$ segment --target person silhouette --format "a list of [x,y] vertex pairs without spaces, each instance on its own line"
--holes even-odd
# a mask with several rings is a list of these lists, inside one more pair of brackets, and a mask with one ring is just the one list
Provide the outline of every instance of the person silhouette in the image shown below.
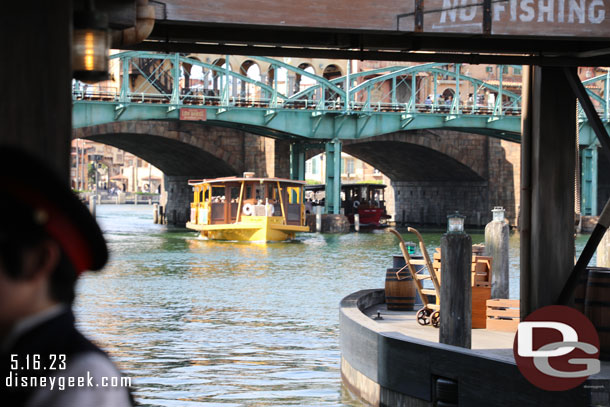
[[71,191],[68,184],[40,159],[20,149],[12,147],[0,147],[0,181],[2,188],[0,195],[0,244],[0,370],[4,374],[0,389],[4,405],[35,407],[108,406],[121,407],[134,405],[129,388],[120,386],[122,376],[106,353],[82,335],[76,327],[72,308],[78,276],[86,270],[96,271],[102,269],[108,258],[107,247],[100,228],[87,209]]

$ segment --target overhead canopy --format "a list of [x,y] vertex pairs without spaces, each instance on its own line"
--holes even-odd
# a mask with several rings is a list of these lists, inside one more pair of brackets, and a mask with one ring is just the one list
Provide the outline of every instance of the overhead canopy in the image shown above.
[[295,0],[262,0],[247,2],[240,0],[217,0],[211,3],[188,0],[167,0],[152,3],[156,8],[156,20],[152,34],[146,42],[132,47],[138,49],[186,52],[311,56],[342,58],[434,61],[439,60],[472,62],[595,65],[609,65],[610,3],[602,0],[386,0],[378,2],[367,0],[310,0],[306,2]]

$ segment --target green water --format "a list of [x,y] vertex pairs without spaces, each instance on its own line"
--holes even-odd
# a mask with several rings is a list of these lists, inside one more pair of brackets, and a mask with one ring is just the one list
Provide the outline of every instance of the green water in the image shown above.
[[[384,287],[385,268],[392,267],[392,255],[399,254],[396,238],[385,231],[340,235],[303,234],[294,242],[263,245],[201,241],[192,231],[153,224],[151,206],[98,206],[98,218],[110,247],[112,258],[102,274],[85,274],[79,283],[76,311],[82,329],[112,354],[114,359],[133,380],[137,400],[145,406],[361,406],[341,386],[339,365],[340,359],[338,320],[338,304],[343,297],[360,289]],[[518,297],[518,235],[511,236],[511,298]],[[423,234],[430,251],[440,244],[440,234]],[[481,233],[472,233],[473,244],[485,240]]]

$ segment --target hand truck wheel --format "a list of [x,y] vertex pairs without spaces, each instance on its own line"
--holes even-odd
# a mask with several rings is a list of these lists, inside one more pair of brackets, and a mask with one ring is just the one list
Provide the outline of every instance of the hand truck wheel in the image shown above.
[[416,317],[418,323],[423,326],[428,325],[430,322],[430,317],[429,319],[430,311],[426,308],[422,308],[417,312]]
[[432,326],[436,328],[439,328],[440,324],[440,313],[438,310],[433,313],[432,314],[430,318]]

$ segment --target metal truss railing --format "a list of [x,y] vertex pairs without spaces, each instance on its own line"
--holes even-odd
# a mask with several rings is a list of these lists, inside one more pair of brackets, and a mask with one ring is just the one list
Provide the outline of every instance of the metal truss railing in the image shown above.
[[[464,115],[487,115],[490,119],[521,114],[521,96],[503,87],[502,66],[498,68],[499,76],[496,85],[461,73],[461,65],[434,63],[409,66],[394,66],[353,73],[333,79],[328,79],[275,59],[263,57],[250,57],[252,61],[266,64],[273,73],[267,81],[256,80],[231,69],[228,55],[218,64],[212,64],[175,54],[161,54],[137,51],[131,51],[112,55],[113,71],[118,78],[116,87],[93,86],[75,82],[72,97],[77,101],[84,100],[119,103],[125,106],[134,103],[166,104],[171,106],[184,105],[215,106],[228,108],[300,109],[351,113],[400,112],[408,115],[421,114],[440,114],[452,117]],[[610,119],[608,91],[610,77],[609,73],[582,82],[590,88],[589,93],[605,121]],[[309,83],[294,93],[286,82],[282,84],[278,74],[282,69],[287,77],[308,78]],[[439,100],[439,90],[450,87],[450,97]],[[193,79],[193,67],[198,67],[199,75]],[[599,82],[601,87],[592,86]]]

